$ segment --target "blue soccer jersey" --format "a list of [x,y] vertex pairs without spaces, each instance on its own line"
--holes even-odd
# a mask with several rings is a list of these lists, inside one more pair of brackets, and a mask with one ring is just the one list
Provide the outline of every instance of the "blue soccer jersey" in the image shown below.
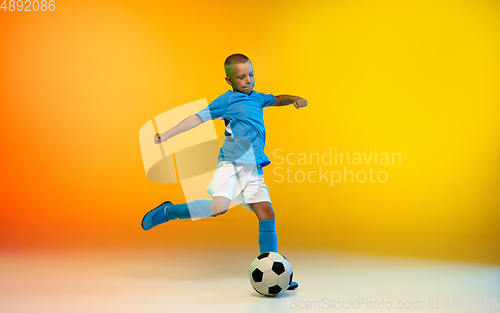
[[259,174],[263,174],[262,167],[269,165],[271,163],[268,157],[264,154],[264,150],[266,137],[266,131],[263,116],[263,108],[270,106],[275,102],[275,95],[260,93],[253,90],[250,94],[246,94],[235,91],[229,90],[212,102],[205,108],[197,113],[202,118],[203,122],[213,119],[224,119],[226,128],[225,133],[226,139],[219,153],[218,161],[232,161],[238,163],[250,163],[257,164],[259,168]]

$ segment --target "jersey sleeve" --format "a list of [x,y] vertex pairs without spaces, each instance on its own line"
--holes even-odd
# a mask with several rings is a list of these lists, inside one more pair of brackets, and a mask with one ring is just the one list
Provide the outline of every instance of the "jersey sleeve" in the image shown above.
[[268,94],[260,93],[260,96],[262,100],[262,107],[264,108],[272,105],[275,101],[275,96],[271,94]]
[[224,94],[223,94],[209,104],[209,105],[195,114],[199,115],[202,118],[203,122],[214,119],[221,118],[226,110],[227,103],[226,105],[224,102]]

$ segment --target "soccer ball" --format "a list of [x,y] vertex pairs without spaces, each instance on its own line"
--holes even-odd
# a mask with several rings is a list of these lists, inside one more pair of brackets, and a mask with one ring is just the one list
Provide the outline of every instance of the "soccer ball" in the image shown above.
[[291,265],[287,259],[279,253],[273,252],[267,252],[261,254],[254,259],[250,266],[249,273],[250,282],[252,286],[259,294],[267,296],[276,296],[287,290],[292,281],[293,273]]

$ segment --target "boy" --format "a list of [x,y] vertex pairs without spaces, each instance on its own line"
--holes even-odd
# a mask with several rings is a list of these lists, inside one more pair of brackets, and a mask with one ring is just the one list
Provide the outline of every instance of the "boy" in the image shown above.
[[[212,197],[212,201],[206,200],[197,200],[184,204],[175,205],[168,200],[146,214],[141,222],[144,231],[165,222],[176,219],[200,218],[224,214],[229,208],[231,201],[244,206],[255,213],[259,221],[259,241],[260,253],[269,252],[277,252],[277,236],[275,230],[274,213],[269,195],[268,189],[264,182],[262,167],[269,165],[270,161],[264,153],[266,133],[263,116],[263,108],[270,106],[285,106],[293,103],[297,109],[307,106],[307,100],[297,96],[264,94],[253,90],[255,81],[252,64],[249,58],[241,54],[233,54],[226,59],[225,63],[226,81],[232,88],[212,102],[205,108],[197,113],[185,119],[168,131],[162,134],[156,134],[155,143],[163,142],[174,136],[215,118],[224,119],[226,128],[225,133],[227,138],[219,153],[217,167],[207,191]],[[292,290],[299,286],[295,281],[287,289]]]

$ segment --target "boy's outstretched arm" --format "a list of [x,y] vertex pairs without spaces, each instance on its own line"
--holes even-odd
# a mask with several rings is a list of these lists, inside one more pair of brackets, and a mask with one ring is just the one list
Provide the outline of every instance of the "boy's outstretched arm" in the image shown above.
[[202,119],[199,115],[195,114],[186,118],[180,122],[175,126],[166,132],[162,134],[156,134],[155,137],[155,143],[157,144],[166,140],[174,136],[191,129],[203,123]]
[[297,96],[287,95],[278,95],[280,96],[275,96],[276,101],[270,106],[283,106],[288,105],[293,103],[296,108],[299,109],[299,108],[307,106],[308,103],[307,100]]

